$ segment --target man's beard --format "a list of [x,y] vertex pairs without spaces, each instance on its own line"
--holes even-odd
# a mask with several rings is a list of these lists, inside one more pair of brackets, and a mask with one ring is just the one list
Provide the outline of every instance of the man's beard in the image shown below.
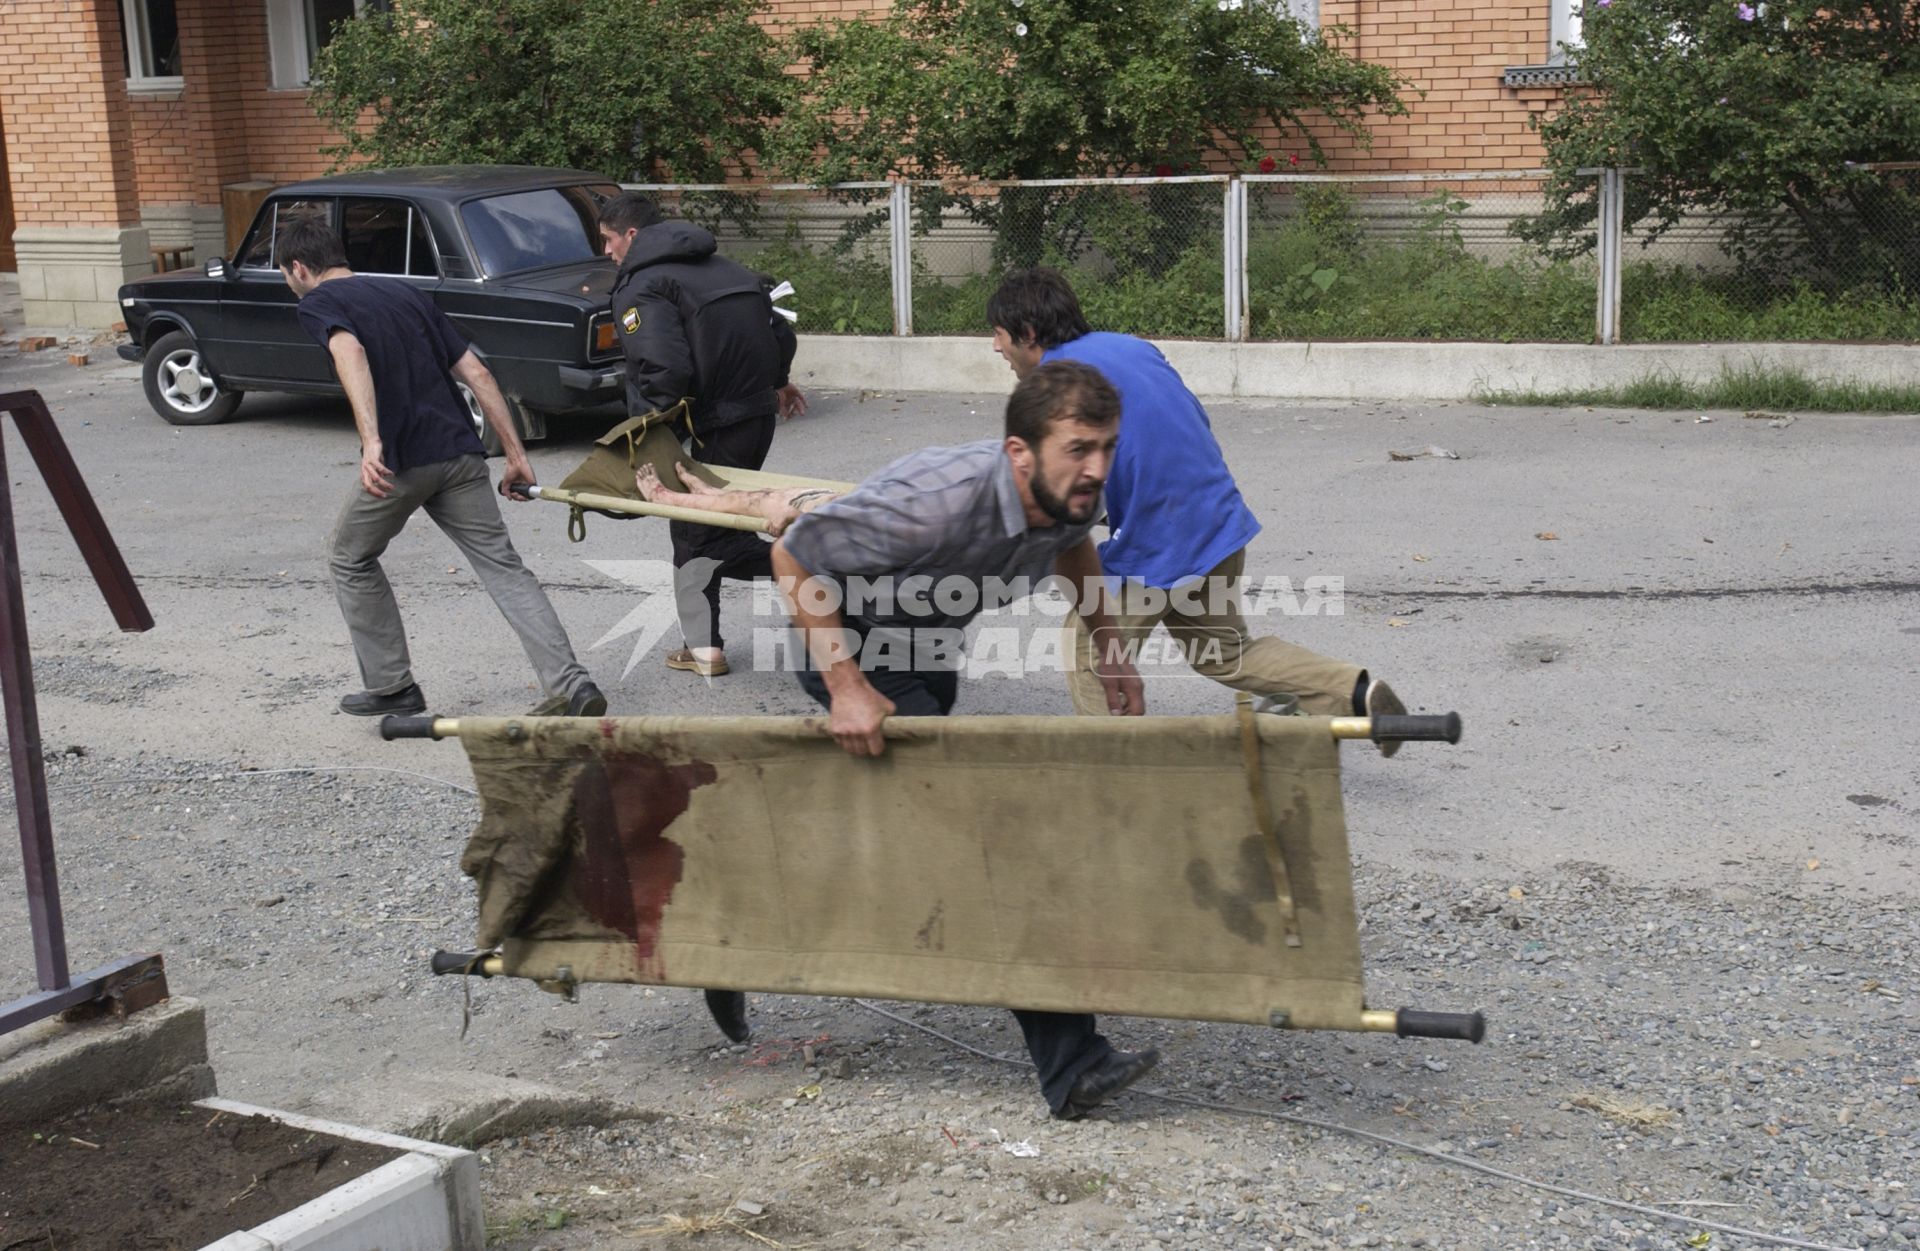
[[1043,465],[1037,455],[1033,475],[1029,484],[1036,506],[1056,523],[1073,525],[1084,524],[1092,520],[1098,510],[1100,498],[1099,490],[1095,490],[1087,500],[1084,515],[1075,515],[1072,497],[1057,495],[1051,492],[1044,480]]

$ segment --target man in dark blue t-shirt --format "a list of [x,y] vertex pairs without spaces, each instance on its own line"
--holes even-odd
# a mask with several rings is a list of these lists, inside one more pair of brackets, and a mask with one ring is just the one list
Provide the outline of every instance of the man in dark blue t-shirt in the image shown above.
[[413,676],[403,623],[379,557],[416,510],[423,509],[462,552],[520,639],[548,695],[564,699],[567,716],[604,715],[608,701],[578,662],[552,605],[516,553],[491,493],[484,452],[454,380],[470,388],[506,454],[500,494],[521,501],[535,478],[498,384],[456,328],[428,297],[402,280],[353,275],[337,233],[319,221],[298,220],[281,227],[274,242],[275,260],[299,300],[300,324],[326,349],[352,408],[362,447],[358,483],[343,509],[330,539],[330,566],[337,597],[355,650],[365,690],[340,699],[343,712],[365,716],[424,712],[427,703]]

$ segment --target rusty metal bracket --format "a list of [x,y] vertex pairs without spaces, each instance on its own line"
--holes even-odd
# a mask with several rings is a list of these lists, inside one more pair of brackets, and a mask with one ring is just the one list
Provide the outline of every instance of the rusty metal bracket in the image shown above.
[[110,1016],[123,1017],[165,999],[169,995],[162,958],[157,954],[129,956],[86,972],[63,989],[41,991],[0,1005],[0,1035],[58,1014],[70,1022]]
[[[101,969],[87,975],[89,981],[75,988],[70,982],[27,629],[24,595],[4,443],[0,443],[0,684],[19,824],[37,979],[42,993],[0,1007],[0,1033],[92,1000],[100,989]],[[36,391],[0,393],[0,412],[12,418],[46,485],[121,630],[141,633],[154,625],[150,613],[42,396]],[[66,991],[84,991],[74,999]]]

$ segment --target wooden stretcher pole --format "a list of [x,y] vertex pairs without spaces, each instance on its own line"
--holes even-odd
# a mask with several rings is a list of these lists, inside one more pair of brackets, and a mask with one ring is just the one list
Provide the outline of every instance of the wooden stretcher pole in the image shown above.
[[[1434,715],[1330,718],[1326,720],[1331,736],[1337,739],[1364,739],[1372,741],[1441,741],[1456,745],[1461,737],[1461,720],[1457,713]],[[383,739],[420,738],[442,739],[460,737],[460,719],[428,716],[387,716],[381,720],[380,731]],[[920,737],[925,733],[920,727],[890,718],[883,725],[883,732],[889,739],[906,740]],[[826,718],[814,717],[803,720],[819,723],[820,732],[825,733]]]

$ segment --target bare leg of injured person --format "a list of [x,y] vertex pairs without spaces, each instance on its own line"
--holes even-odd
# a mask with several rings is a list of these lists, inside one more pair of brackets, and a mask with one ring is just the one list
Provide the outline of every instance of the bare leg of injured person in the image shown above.
[[648,502],[733,515],[763,518],[768,522],[768,533],[775,537],[781,536],[794,519],[840,497],[841,492],[820,487],[790,487],[743,490],[710,486],[693,475],[683,463],[676,462],[676,468],[689,490],[682,492],[666,489],[651,464],[643,464],[635,471],[636,487],[642,499]]

